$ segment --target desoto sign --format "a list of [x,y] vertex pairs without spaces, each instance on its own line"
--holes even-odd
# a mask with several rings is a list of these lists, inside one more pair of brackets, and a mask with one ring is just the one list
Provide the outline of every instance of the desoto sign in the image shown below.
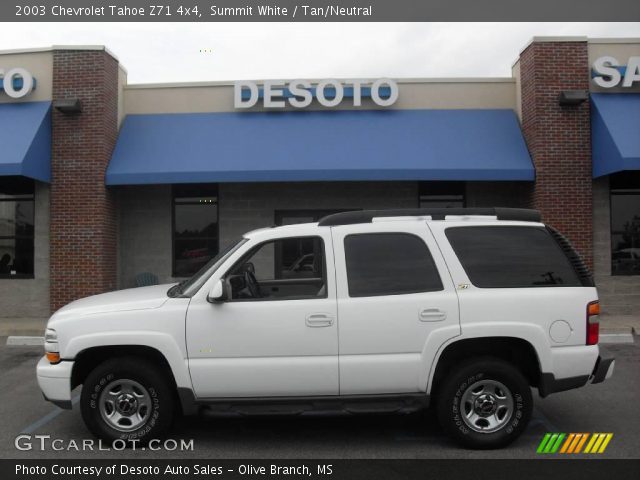
[[0,67],[0,91],[4,91],[5,94],[12,98],[22,98],[30,94],[35,87],[35,78],[24,68],[17,67],[6,70]]
[[620,63],[615,57],[609,56],[603,56],[594,61],[592,66],[593,72],[593,79],[596,84],[603,88],[611,88],[619,86],[625,87],[629,87],[633,86],[634,82],[640,82],[640,57],[638,56],[629,58],[626,66]]
[[272,109],[283,108],[289,106],[296,108],[304,108],[310,105],[315,98],[321,106],[330,108],[341,105],[362,106],[362,98],[370,98],[377,106],[386,107],[393,105],[398,100],[398,87],[395,81],[388,79],[379,79],[374,81],[354,80],[347,82],[328,79],[313,83],[303,80],[295,80],[290,82],[278,81],[266,81],[260,88],[255,82],[247,81],[237,81],[234,86],[234,108],[251,108],[262,102],[261,107]]

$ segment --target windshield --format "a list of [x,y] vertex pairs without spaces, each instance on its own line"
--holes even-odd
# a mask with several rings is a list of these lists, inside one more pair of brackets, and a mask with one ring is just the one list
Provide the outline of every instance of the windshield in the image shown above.
[[191,277],[171,287],[167,292],[168,297],[189,297],[193,295],[210,277],[222,264],[232,254],[243,244],[248,240],[243,237],[230,244],[220,252]]

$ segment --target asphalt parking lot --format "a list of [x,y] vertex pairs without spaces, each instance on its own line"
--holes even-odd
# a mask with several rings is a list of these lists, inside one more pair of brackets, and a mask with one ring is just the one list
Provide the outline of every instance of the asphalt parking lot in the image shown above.
[[330,417],[298,417],[294,416],[223,418],[211,417],[204,414],[177,420],[170,438],[193,440],[193,451],[89,451],[17,450],[14,444],[18,434],[46,435],[63,440],[65,447],[72,440],[79,444],[92,437],[85,429],[77,404],[72,411],[63,411],[43,400],[35,379],[35,366],[42,352],[41,347],[8,347],[5,338],[0,337],[0,458],[106,458],[163,458],[207,458],[211,459],[266,458],[535,458],[537,447],[545,432],[612,432],[614,436],[606,451],[599,458],[636,458],[640,456],[640,416],[637,411],[640,400],[640,338],[636,337],[633,344],[607,345],[601,347],[603,352],[616,357],[616,370],[613,378],[605,383],[554,395],[542,400],[534,393],[536,403],[533,418],[525,434],[507,449],[479,452],[460,449],[442,433],[432,413],[405,415],[377,415]]

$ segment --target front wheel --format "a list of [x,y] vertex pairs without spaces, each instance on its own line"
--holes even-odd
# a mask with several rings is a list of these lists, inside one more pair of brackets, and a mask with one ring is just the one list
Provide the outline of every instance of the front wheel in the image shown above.
[[523,432],[531,417],[533,401],[529,384],[520,371],[505,361],[497,359],[485,357],[472,359],[463,363],[449,372],[437,394],[437,413],[444,430],[456,441],[466,447],[476,449],[500,448],[512,442]]
[[118,439],[126,441],[137,441],[143,444],[154,438],[159,438],[169,427],[173,419],[174,397],[166,378],[160,370],[146,360],[129,357],[108,360],[96,367],[84,380],[81,396],[81,411],[83,419],[90,431],[98,437],[112,442]]

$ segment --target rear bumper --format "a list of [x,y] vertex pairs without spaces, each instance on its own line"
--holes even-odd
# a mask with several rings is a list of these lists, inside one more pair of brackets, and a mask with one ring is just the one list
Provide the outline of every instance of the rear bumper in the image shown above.
[[47,400],[64,409],[72,409],[71,396],[71,377],[74,361],[63,361],[54,365],[49,362],[46,357],[42,357],[37,366],[37,378],[38,384],[46,400]]
[[606,380],[610,378],[613,374],[614,369],[615,365],[615,359],[611,358],[605,359],[599,356],[597,361],[592,374],[592,379],[591,383],[594,384],[601,383]]
[[538,387],[539,393],[541,397],[545,397],[550,394],[569,390],[585,386],[589,381],[593,384],[601,383],[612,376],[615,364],[615,360],[612,358],[605,359],[598,356],[594,367],[590,375],[581,375],[557,379],[552,373],[542,373]]

